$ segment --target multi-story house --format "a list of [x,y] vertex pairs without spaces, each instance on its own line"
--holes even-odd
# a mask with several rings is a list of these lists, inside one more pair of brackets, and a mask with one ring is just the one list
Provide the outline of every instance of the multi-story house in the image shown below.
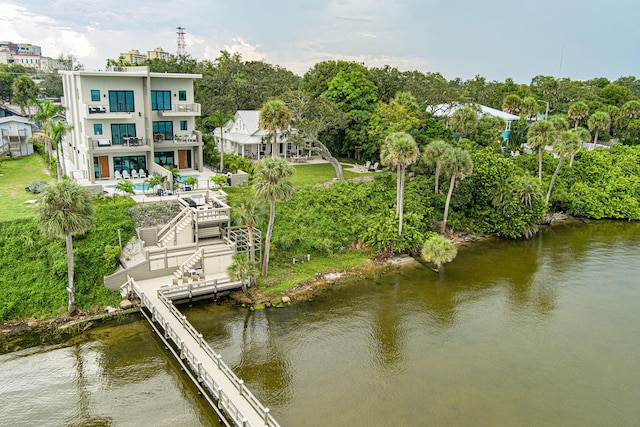
[[146,67],[115,67],[107,71],[59,71],[62,77],[67,121],[72,127],[67,136],[64,149],[67,162],[75,169],[66,172],[74,177],[87,179],[92,183],[100,179],[112,179],[125,172],[143,169],[148,175],[166,166],[182,170],[203,171],[203,158],[201,133],[195,129],[195,118],[200,115],[200,104],[194,103],[194,79],[201,78],[201,74],[153,73]]

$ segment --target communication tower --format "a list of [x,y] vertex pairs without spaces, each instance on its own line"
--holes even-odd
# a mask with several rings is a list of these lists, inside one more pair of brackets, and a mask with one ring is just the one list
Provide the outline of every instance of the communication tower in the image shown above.
[[185,33],[185,28],[178,25],[177,29],[177,33],[178,37],[177,42],[177,48],[178,46],[177,54],[178,56],[182,56],[186,55],[186,45],[184,37]]

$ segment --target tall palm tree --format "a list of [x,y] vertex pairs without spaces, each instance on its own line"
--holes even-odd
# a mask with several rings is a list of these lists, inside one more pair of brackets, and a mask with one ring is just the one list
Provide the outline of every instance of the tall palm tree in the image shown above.
[[232,216],[236,224],[246,226],[248,234],[250,257],[251,262],[255,260],[254,230],[266,215],[265,205],[254,198],[249,198],[251,199],[242,200],[232,208]]
[[406,166],[414,163],[417,159],[419,155],[419,150],[417,144],[412,136],[405,132],[394,132],[387,136],[380,150],[381,158],[382,163],[392,168],[396,168],[397,176],[397,196],[396,205],[399,222],[398,234],[401,235],[403,226],[403,206],[404,194],[405,172]]
[[580,148],[580,140],[576,131],[572,130],[570,131],[562,131],[553,146],[554,153],[559,156],[559,161],[550,182],[546,198],[546,203],[548,204],[556,178],[562,165],[564,157],[568,154],[574,153]]
[[468,134],[472,133],[476,130],[478,122],[478,116],[476,111],[471,106],[465,106],[458,109],[454,112],[449,120],[449,124],[453,132],[458,132],[458,142]]
[[449,144],[442,140],[434,140],[427,145],[424,150],[422,156],[422,161],[429,167],[435,168],[435,187],[434,191],[437,195],[439,191],[439,178],[441,173],[442,163],[442,156],[444,153],[450,146]]
[[514,94],[510,94],[505,97],[502,104],[502,110],[508,113],[516,115],[520,113],[522,106],[522,100],[519,96]]
[[568,117],[574,121],[574,128],[578,128],[580,122],[587,118],[589,114],[589,107],[587,103],[583,101],[578,101],[571,104],[568,109]]
[[263,158],[255,164],[254,177],[254,189],[256,197],[260,200],[268,202],[270,207],[269,219],[265,243],[265,249],[262,268],[262,275],[267,276],[270,248],[270,243],[275,217],[275,202],[288,200],[293,195],[293,184],[288,178],[295,173],[295,169],[282,158],[272,158]]
[[94,223],[94,211],[89,194],[82,186],[68,179],[64,179],[46,188],[36,213],[36,224],[43,234],[48,236],[65,238],[66,243],[68,278],[68,309],[69,313],[75,312],[74,281],[74,265],[72,236],[86,232]]
[[441,235],[445,233],[451,197],[453,189],[457,181],[461,181],[466,177],[472,174],[473,170],[473,162],[469,153],[461,148],[455,147],[451,147],[443,154],[443,175],[451,177],[446,200],[444,213],[440,231]]
[[598,111],[589,116],[588,122],[589,130],[591,131],[595,130],[595,134],[593,142],[592,149],[595,149],[598,140],[599,132],[608,129],[611,123],[611,119],[608,113],[602,111]]
[[273,136],[272,158],[277,156],[277,132],[287,130],[292,120],[292,114],[289,108],[281,100],[275,99],[265,102],[265,103],[260,111],[260,126],[268,130]]
[[421,253],[422,259],[428,262],[432,262],[436,264],[436,268],[435,271],[439,273],[444,263],[451,262],[457,256],[457,249],[451,241],[443,236],[436,234],[434,234],[424,242]]
[[555,139],[556,133],[554,125],[548,121],[537,121],[529,127],[527,134],[527,140],[530,146],[538,149],[539,159],[539,181],[542,182],[542,154],[545,146],[552,144]]
[[521,114],[526,117],[527,120],[531,121],[535,117],[537,117],[539,111],[539,107],[538,102],[534,97],[528,96],[523,99],[522,103]]
[[54,123],[50,123],[49,127],[51,134],[51,139],[56,148],[57,176],[59,181],[61,179],[63,174],[66,174],[65,166],[64,162],[61,158],[64,154],[62,148],[62,140],[65,135],[73,127],[62,120],[60,120]]
[[570,154],[570,162],[569,167],[572,168],[573,163],[575,155],[579,150],[582,146],[583,143],[589,143],[591,138],[591,134],[586,128],[582,127],[579,127],[574,129],[574,131],[578,137],[580,141],[580,144],[577,151]]
[[226,113],[220,110],[216,110],[207,118],[202,121],[206,124],[216,128],[220,128],[220,143],[219,147],[220,157],[220,171],[224,170],[224,160],[223,137],[223,126],[230,121],[234,119],[233,115]]
[[20,75],[12,82],[12,91],[13,93],[12,102],[20,107],[22,116],[26,116],[26,107],[38,96],[38,88],[34,81],[28,75]]
[[51,127],[53,118],[58,114],[63,112],[66,108],[61,104],[54,103],[50,100],[47,99],[43,101],[36,101],[36,110],[31,118],[38,126],[41,132],[44,136],[47,158],[51,155]]

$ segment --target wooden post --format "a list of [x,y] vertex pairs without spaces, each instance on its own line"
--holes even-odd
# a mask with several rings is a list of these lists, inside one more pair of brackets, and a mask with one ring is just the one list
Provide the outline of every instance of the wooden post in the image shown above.
[[264,411],[264,425],[268,425],[268,420],[270,411],[269,408],[265,408]]
[[199,343],[199,347],[202,348],[202,344],[203,340],[202,341],[203,336],[202,333],[199,333],[198,335]]
[[222,409],[222,389],[219,385],[217,388],[218,402],[218,408]]
[[216,357],[217,361],[217,365],[218,369],[220,369],[220,365],[222,357],[220,354],[217,354]]
[[183,315],[181,316],[181,320],[183,328],[186,328],[186,317],[187,316]]
[[239,392],[240,396],[242,396],[243,388],[244,381],[241,378],[238,382],[239,386]]

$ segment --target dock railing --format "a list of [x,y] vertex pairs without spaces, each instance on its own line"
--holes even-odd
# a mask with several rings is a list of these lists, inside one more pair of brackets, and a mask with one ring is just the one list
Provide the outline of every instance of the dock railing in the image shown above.
[[[242,414],[238,407],[215,379],[212,373],[207,371],[202,362],[198,360],[193,350],[189,349],[179,332],[172,327],[168,319],[164,318],[155,305],[130,276],[122,288],[123,293],[133,293],[140,298],[141,306],[151,313],[149,321],[158,323],[163,328],[165,340],[171,340],[179,350],[181,359],[187,361],[190,367],[197,376],[197,380],[206,387],[209,392],[217,399],[218,408],[223,410],[237,426],[251,426],[246,414]],[[223,360],[221,355],[213,350],[198,331],[187,321],[185,316],[174,306],[171,300],[164,295],[163,289],[158,289],[157,293],[158,299],[180,323],[185,332],[193,338],[201,349],[210,357],[217,367],[233,385],[238,392],[262,419],[262,426],[279,427],[277,421],[272,417],[268,408],[262,405],[259,401],[244,385],[243,380],[239,379]]]

